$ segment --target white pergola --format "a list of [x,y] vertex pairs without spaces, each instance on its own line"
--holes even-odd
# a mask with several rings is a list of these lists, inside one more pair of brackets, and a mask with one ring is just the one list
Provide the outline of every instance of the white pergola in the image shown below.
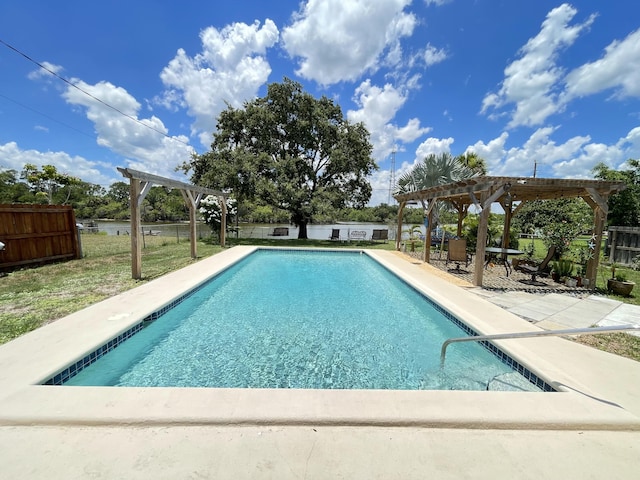
[[[479,211],[479,220],[475,258],[473,283],[478,286],[482,286],[483,268],[488,231],[488,221],[492,203],[499,202],[505,211],[504,229],[502,248],[509,248],[509,233],[512,217],[522,205],[530,201],[581,197],[592,209],[594,213],[593,242],[592,254],[587,265],[587,277],[590,281],[590,285],[595,289],[595,281],[599,260],[602,235],[608,211],[608,200],[609,196],[625,189],[625,183],[620,181],[607,181],[595,180],[478,176],[453,183],[431,187],[422,190],[395,195],[394,198],[399,202],[398,221],[398,230],[396,238],[396,249],[400,249],[403,210],[407,202],[416,201],[422,202],[426,206],[425,214],[431,226],[432,210],[437,200],[449,201],[458,212],[458,235],[461,234],[462,220],[467,213],[470,206],[474,204]],[[429,247],[431,240],[431,228],[427,228],[425,243],[424,261],[429,263]]]
[[131,227],[132,273],[132,278],[137,279],[142,278],[141,267],[142,261],[141,244],[138,237],[142,234],[140,211],[143,200],[153,185],[158,185],[180,190],[189,209],[191,258],[197,258],[196,219],[196,212],[202,198],[206,195],[213,195],[218,197],[222,213],[220,240],[221,246],[225,247],[226,217],[226,203],[227,193],[181,182],[167,178],[127,168],[118,168],[122,175],[130,180],[130,205]]

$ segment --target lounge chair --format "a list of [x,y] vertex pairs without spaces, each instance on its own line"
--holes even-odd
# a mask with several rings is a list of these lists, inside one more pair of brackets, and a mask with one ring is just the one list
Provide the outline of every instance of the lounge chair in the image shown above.
[[340,229],[332,229],[332,231],[331,235],[329,239],[333,241],[339,241],[340,239]]
[[388,230],[384,229],[373,229],[372,234],[371,241],[383,241],[387,242],[388,240]]
[[466,239],[462,238],[460,239],[449,239],[448,246],[448,250],[446,263],[452,262],[456,262],[456,268],[451,270],[457,273],[469,273],[460,269],[460,263],[465,262],[465,269],[471,262],[471,255],[467,251],[467,246]]
[[537,265],[518,264],[515,269],[524,273],[531,275],[531,283],[535,283],[538,275],[548,275],[547,268],[549,263],[553,257],[555,253],[555,246],[551,246],[542,262]]

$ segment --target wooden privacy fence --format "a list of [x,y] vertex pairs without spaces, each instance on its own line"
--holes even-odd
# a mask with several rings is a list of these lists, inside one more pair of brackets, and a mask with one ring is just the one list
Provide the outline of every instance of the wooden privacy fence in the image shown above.
[[8,270],[22,266],[67,260],[81,257],[74,212],[70,206],[48,205],[0,204],[0,242],[6,244],[0,252],[0,270]]
[[609,252],[609,261],[621,264],[627,265],[631,264],[636,256],[640,255],[640,227],[632,227],[610,226],[608,229],[607,247]]

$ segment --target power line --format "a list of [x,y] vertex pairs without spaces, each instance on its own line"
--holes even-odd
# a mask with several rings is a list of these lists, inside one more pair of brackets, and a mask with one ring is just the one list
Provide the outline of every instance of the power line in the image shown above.
[[169,135],[149,125],[111,105],[81,88],[71,82],[45,66],[33,59],[29,56],[11,45],[0,39],[0,43],[1,43],[26,59],[65,83],[105,106],[113,110],[127,118],[153,131],[162,135],[167,138],[177,141],[185,145],[190,146],[189,143],[183,141],[175,137]]
[[1,97],[24,108],[51,120],[77,132],[88,137],[93,139],[94,135],[89,134],[56,119],[52,117],[33,108],[19,102],[0,93],[0,97]]

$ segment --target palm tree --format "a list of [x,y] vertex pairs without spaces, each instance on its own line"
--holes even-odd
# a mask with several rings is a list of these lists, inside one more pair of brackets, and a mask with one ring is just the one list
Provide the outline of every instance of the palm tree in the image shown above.
[[463,154],[456,157],[456,160],[465,165],[479,175],[486,175],[487,173],[486,161],[473,152],[469,152],[464,154]]
[[[464,162],[465,156],[454,157],[448,153],[442,153],[438,155],[432,154],[425,157],[423,161],[415,165],[412,170],[408,171],[400,177],[396,185],[395,194],[407,193],[424,189],[431,187],[450,183],[480,175],[484,172],[484,168],[478,168],[478,165],[483,165],[484,161],[474,156],[474,167],[468,165]],[[443,202],[438,202],[432,210],[432,215],[433,227],[437,226],[440,214],[451,207]],[[422,201],[423,210],[427,210],[426,202]]]

